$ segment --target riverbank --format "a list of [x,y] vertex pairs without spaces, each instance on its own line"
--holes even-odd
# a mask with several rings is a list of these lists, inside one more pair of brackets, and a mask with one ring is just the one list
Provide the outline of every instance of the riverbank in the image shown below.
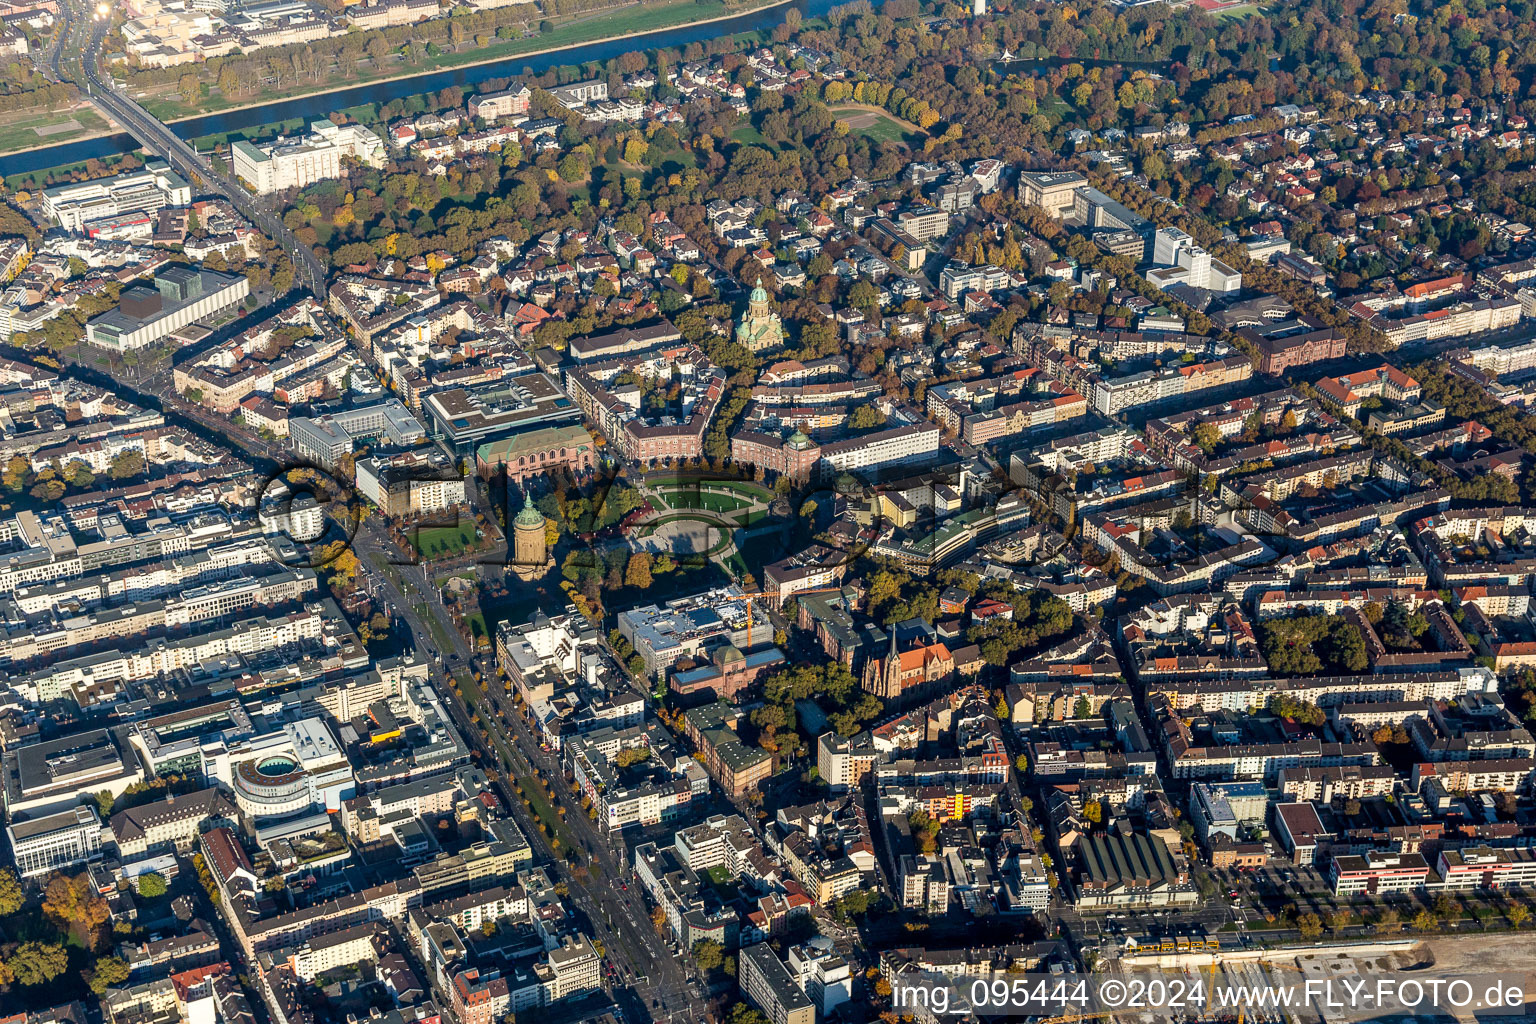
[[[463,56],[475,58],[452,69],[397,75],[393,80],[356,84],[297,97],[243,106],[241,110],[177,119],[172,127],[178,136],[203,146],[233,138],[269,133],[274,125],[292,124],[298,127],[338,111],[360,110],[370,103],[377,108],[395,99],[433,94],[448,86],[469,91],[488,81],[515,77],[529,70],[536,75],[553,68],[605,61],[629,52],[681,47],[731,36],[739,43],[768,39],[787,9],[798,10],[807,21],[822,16],[838,0],[767,0],[745,10],[725,12],[671,27],[610,34],[603,40],[560,46],[544,46],[512,56],[484,57],[485,50]],[[127,134],[116,133],[17,154],[0,154],[0,176],[15,185],[16,180],[93,160],[106,160],[138,148]]]
[[118,133],[121,130],[88,104],[38,114],[19,114],[13,119],[0,127],[0,154],[9,155],[54,148],[62,144],[84,141]]
[[[771,0],[733,9],[718,0],[677,0],[672,4],[659,5],[636,2],[609,12],[557,26],[548,33],[525,39],[504,40],[487,47],[432,58],[428,65],[377,75],[361,74],[356,78],[265,94],[261,99],[236,104],[206,103],[191,111],[173,97],[146,97],[138,99],[148,112],[172,126],[212,115],[231,114],[285,100],[299,100],[344,89],[401,83],[450,71],[479,67],[519,57],[531,58],[555,53],[577,46],[595,46],[642,38],[665,31],[703,26],[749,16],[792,4],[795,0]],[[607,31],[617,25],[627,26],[622,32]],[[688,17],[694,13],[709,13],[709,17]]]

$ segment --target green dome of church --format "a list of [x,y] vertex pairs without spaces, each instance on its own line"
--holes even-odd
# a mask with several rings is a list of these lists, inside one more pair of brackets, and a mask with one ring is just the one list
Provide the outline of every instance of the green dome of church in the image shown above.
[[768,300],[768,294],[761,284],[760,277],[751,293],[748,300],[754,303],[766,303]]
[[525,502],[524,506],[514,519],[514,524],[519,527],[543,527],[546,518],[534,506],[529,495],[525,495]]

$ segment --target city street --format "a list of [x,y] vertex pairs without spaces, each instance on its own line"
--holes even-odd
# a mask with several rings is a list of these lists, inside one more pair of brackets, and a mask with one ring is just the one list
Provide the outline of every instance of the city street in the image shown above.
[[[688,978],[689,972],[654,932],[648,908],[637,885],[624,881],[629,874],[623,845],[603,837],[570,794],[557,758],[542,750],[508,697],[495,684],[494,658],[483,659],[486,700],[477,710],[492,740],[487,742],[454,689],[455,676],[461,684],[471,678],[477,663],[468,643],[450,626],[437,589],[422,565],[399,564],[399,552],[374,522],[366,522],[354,540],[354,549],[368,579],[369,590],[409,629],[415,649],[430,660],[433,684],[468,742],[479,752],[500,796],[544,859],[559,865],[556,873],[569,887],[572,902],[584,913],[593,936],[603,945],[619,976],[612,981],[615,998],[631,1001],[632,1020],[703,1019],[704,1007]],[[511,787],[515,779],[494,770],[501,762],[499,749],[511,753],[513,774],[530,782],[538,775],[551,780],[555,803],[568,809],[563,822],[578,838],[577,864],[586,862],[587,872],[574,872],[566,858],[556,853]],[[436,638],[440,634],[449,637],[450,649],[442,650]],[[436,620],[436,629],[422,614],[419,607]],[[473,683],[462,687],[468,698]]]

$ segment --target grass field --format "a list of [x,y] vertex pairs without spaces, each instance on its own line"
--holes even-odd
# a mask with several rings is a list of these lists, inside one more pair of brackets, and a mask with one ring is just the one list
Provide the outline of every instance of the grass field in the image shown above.
[[731,132],[731,138],[745,145],[768,145],[767,141],[760,131],[749,122],[738,127]]
[[94,109],[83,107],[77,110],[67,110],[11,116],[0,125],[0,152],[9,152],[76,140],[87,135],[108,131],[110,126]]
[[667,473],[654,473],[644,477],[644,482],[647,486],[662,490],[694,489],[694,484],[699,489],[716,491],[724,489],[757,501],[770,502],[777,496],[773,491],[752,481],[723,478],[696,477]]
[[473,546],[476,538],[473,520],[465,519],[454,525],[418,527],[411,536],[412,545],[421,556],[454,554]]
[[671,509],[701,509],[721,513],[727,513],[750,507],[754,502],[744,498],[685,489],[662,489],[657,493]]
[[921,131],[915,131],[887,113],[861,107],[831,107],[831,113],[838,119],[848,124],[851,133],[862,135],[875,141],[897,141],[906,143],[921,135]]
[[228,99],[215,92],[188,106],[176,90],[168,86],[157,94],[138,97],[147,111],[163,120],[194,116],[255,102],[266,102],[378,81],[400,78],[585,43],[604,38],[654,31],[733,13],[719,0],[673,0],[659,3],[636,3],[613,11],[556,25],[551,31],[528,38],[498,40],[484,48],[467,43],[461,51],[440,54],[409,66],[399,60],[386,60],[381,68],[368,60],[358,62],[353,78],[334,72],[323,82],[297,84],[285,89],[266,89],[259,95]]

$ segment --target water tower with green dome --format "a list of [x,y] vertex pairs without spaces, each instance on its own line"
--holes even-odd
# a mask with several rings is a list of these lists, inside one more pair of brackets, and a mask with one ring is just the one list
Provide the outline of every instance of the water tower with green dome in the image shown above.
[[531,495],[525,495],[525,503],[522,509],[513,519],[513,571],[521,580],[530,581],[544,576],[553,565],[553,559],[549,556],[545,516],[532,504]]

